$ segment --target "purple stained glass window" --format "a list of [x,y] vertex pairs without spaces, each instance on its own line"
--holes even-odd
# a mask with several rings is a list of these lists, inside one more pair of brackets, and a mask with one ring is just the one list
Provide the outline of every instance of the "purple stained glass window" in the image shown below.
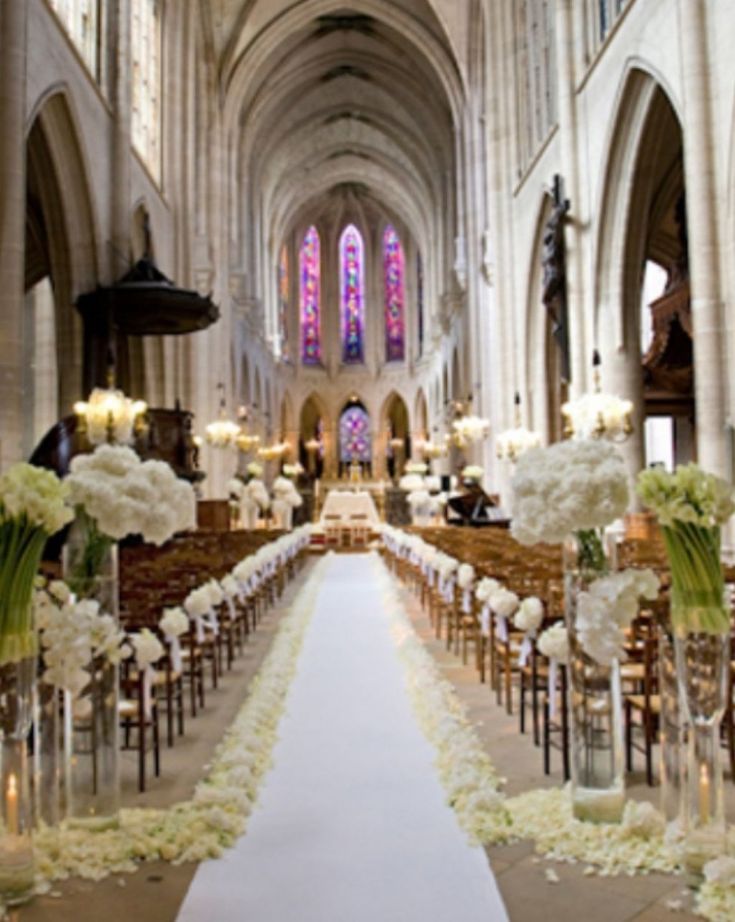
[[279,305],[279,334],[282,357],[287,361],[289,357],[288,325],[289,287],[289,276],[288,253],[287,247],[284,245],[281,250],[278,271]]
[[347,463],[357,461],[370,463],[372,459],[370,425],[368,413],[364,408],[358,405],[353,405],[344,410],[340,418],[340,457],[342,462]]
[[317,230],[313,225],[306,233],[300,252],[300,301],[301,323],[301,358],[303,364],[319,364],[321,360],[320,282],[320,238]]
[[354,225],[348,225],[342,233],[339,249],[340,261],[340,293],[341,315],[342,361],[348,364],[364,363],[364,254],[362,237]]
[[405,325],[404,321],[405,293],[405,260],[403,248],[399,237],[395,229],[389,225],[383,234],[383,258],[384,274],[386,361],[402,361],[405,357]]

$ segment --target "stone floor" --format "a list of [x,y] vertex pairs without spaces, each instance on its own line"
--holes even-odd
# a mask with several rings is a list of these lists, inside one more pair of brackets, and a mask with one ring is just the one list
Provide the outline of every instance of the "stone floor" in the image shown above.
[[[695,920],[684,879],[658,875],[630,878],[585,877],[580,866],[553,864],[561,883],[549,884],[544,869],[552,865],[535,855],[532,842],[486,849],[512,922],[556,922],[592,918],[597,922],[662,922]],[[190,796],[215,746],[241,706],[246,688],[268,650],[277,624],[307,576],[308,568],[288,587],[281,602],[269,614],[233,670],[226,675],[217,692],[208,691],[206,713],[187,723],[187,733],[171,750],[163,748],[161,778],[153,779],[145,795],[137,794],[134,753],[126,754],[124,793],[125,805],[165,806]],[[111,877],[97,884],[73,879],[56,887],[53,896],[42,897],[10,915],[13,922],[114,922],[131,919],[137,922],[174,922],[196,867],[189,865],[175,867],[161,862],[145,865],[137,874]],[[518,734],[518,715],[509,716],[497,705],[487,686],[480,685],[473,667],[465,667],[434,638],[428,621],[410,594],[403,594],[416,629],[465,704],[499,772],[507,778],[506,790],[513,794],[533,787],[560,784],[561,775],[558,752],[551,777],[543,775],[541,750],[534,746],[531,737]],[[646,787],[640,772],[629,778],[631,796],[656,800],[656,791]],[[728,813],[735,820],[735,785],[726,778]],[[666,903],[681,900],[682,909],[673,913]],[[323,920],[327,922],[350,922],[346,920]]]

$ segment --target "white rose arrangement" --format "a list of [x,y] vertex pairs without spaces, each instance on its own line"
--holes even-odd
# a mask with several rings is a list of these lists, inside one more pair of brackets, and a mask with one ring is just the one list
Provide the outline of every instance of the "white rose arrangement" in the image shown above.
[[159,627],[164,635],[168,638],[177,638],[182,636],[189,630],[190,624],[188,616],[180,606],[164,608],[162,619],[159,622]]
[[549,659],[561,662],[567,662],[569,655],[569,645],[568,632],[562,620],[558,621],[543,632],[540,636],[537,642],[537,647],[540,653]]
[[262,478],[264,470],[263,466],[259,463],[255,461],[252,461],[247,464],[246,469],[247,474],[252,478],[258,479]]
[[544,616],[544,606],[540,599],[533,596],[523,598],[515,614],[513,620],[514,626],[520,630],[530,634],[538,630],[543,622]]
[[36,636],[32,624],[32,603],[34,584],[46,540],[73,519],[73,512],[67,501],[69,490],[53,472],[22,463],[13,466],[0,477],[0,665],[20,661],[35,654],[37,650]]
[[465,590],[469,590],[473,585],[475,578],[475,570],[473,566],[464,562],[458,567],[457,582],[460,589]]
[[575,625],[582,648],[589,656],[601,665],[610,665],[614,660],[623,661],[626,657],[624,647],[627,631],[638,612],[640,598],[652,600],[658,596],[659,578],[649,569],[628,569],[599,578],[591,583],[588,590],[580,593],[577,601]]
[[399,486],[401,490],[410,493],[423,490],[424,488],[424,478],[417,474],[408,473],[401,477],[399,481]]
[[491,608],[499,618],[509,618],[517,611],[519,604],[519,597],[513,592],[501,586],[494,591],[488,600]]
[[484,475],[484,470],[482,467],[475,465],[468,465],[463,468],[461,475],[463,480],[480,481]]
[[231,599],[236,597],[240,593],[240,588],[237,579],[231,574],[227,574],[222,580],[220,584],[222,591],[227,598]]
[[157,636],[148,628],[144,628],[140,631],[129,635],[129,639],[134,651],[134,658],[140,670],[145,670],[154,665],[162,658],[165,652],[164,648]]
[[292,508],[298,508],[303,504],[303,500],[292,480],[285,477],[277,477],[274,481],[272,487],[274,497],[274,501],[279,500],[285,503]]
[[186,597],[183,604],[184,609],[191,618],[201,618],[208,614],[211,604],[210,592],[207,586],[203,585],[191,591]]
[[300,462],[296,462],[292,464],[283,464],[282,471],[283,475],[289,478],[294,478],[299,476],[304,473],[304,469]]
[[490,598],[500,587],[500,583],[495,579],[488,577],[483,577],[477,584],[475,592],[476,598],[483,603],[489,603]]

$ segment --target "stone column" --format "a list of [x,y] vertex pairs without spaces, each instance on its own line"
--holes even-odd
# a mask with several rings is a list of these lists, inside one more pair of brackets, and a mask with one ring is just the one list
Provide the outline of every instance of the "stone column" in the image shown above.
[[557,0],[556,34],[558,86],[558,116],[562,173],[565,184],[565,193],[572,203],[565,234],[566,246],[567,300],[569,322],[571,389],[576,394],[584,392],[587,386],[591,349],[587,340],[583,269],[581,197],[579,170],[577,113],[575,106],[575,75],[574,71],[575,47],[573,0]]
[[684,92],[684,158],[692,313],[694,342],[697,445],[698,459],[704,468],[719,474],[727,474],[724,423],[726,413],[724,371],[725,345],[724,307],[722,300],[718,232],[716,217],[716,185],[707,35],[707,0],[680,0],[681,43],[683,68],[682,81]]
[[27,4],[23,2],[3,3],[0,39],[0,279],[0,394],[0,471],[21,457],[23,436],[23,318],[24,302],[25,229],[26,160],[25,139],[25,98],[27,55]]
[[114,114],[111,169],[112,173],[112,251],[110,255],[110,282],[114,281],[130,268],[131,205],[130,200],[132,123],[132,89],[131,82],[132,60],[130,11],[128,0],[118,0],[109,34],[114,61],[112,80],[112,98]]

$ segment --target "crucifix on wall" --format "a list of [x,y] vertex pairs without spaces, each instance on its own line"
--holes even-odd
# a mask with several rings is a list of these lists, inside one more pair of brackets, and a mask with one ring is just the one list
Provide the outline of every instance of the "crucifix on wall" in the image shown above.
[[563,181],[560,175],[556,174],[553,181],[552,194],[553,204],[551,214],[544,228],[542,263],[543,270],[542,293],[542,300],[547,310],[552,326],[552,334],[560,351],[562,381],[569,383],[571,376],[569,348],[569,340],[564,231],[565,218],[570,209],[570,201],[564,197]]

